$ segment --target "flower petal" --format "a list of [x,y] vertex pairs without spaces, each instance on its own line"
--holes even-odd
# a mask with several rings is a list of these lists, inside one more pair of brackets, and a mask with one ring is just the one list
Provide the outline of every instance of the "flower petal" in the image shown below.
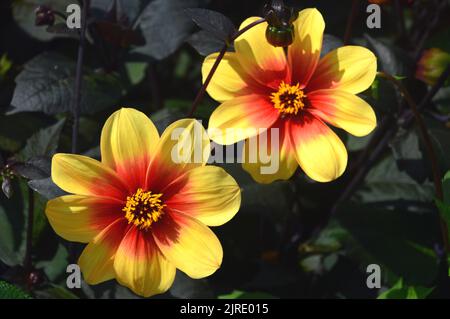
[[163,257],[152,237],[151,233],[140,231],[135,227],[131,227],[121,242],[114,259],[114,269],[116,273],[116,278],[120,284],[126,286],[139,295],[146,297],[166,292],[171,286],[175,278],[176,268]]
[[[265,133],[246,141],[244,150],[243,169],[249,173],[257,183],[269,184],[276,180],[288,180],[294,173],[298,167],[295,155],[295,150],[291,145],[288,128],[288,122],[280,119],[276,124]],[[272,156],[272,149],[276,152]],[[279,143],[274,144],[275,141]]]
[[[171,210],[183,213],[187,215],[195,218],[207,225],[214,226],[222,225],[232,219],[239,209],[241,201],[241,194],[240,189],[236,182],[224,169],[214,166],[205,166],[193,169],[186,173],[177,184],[181,184],[175,194],[166,203]],[[177,187],[173,184],[172,187]]]
[[114,171],[109,168],[98,161],[85,156],[70,154],[64,154],[60,153],[53,156],[52,163],[52,180],[64,191],[78,195],[85,195],[109,197],[123,199],[127,192],[127,188],[119,178]]
[[297,161],[303,170],[310,178],[319,182],[329,182],[341,176],[345,170],[347,163],[347,152],[344,145],[337,135],[320,120],[309,114],[305,113],[301,120],[297,121],[290,121],[290,129],[291,139],[295,145]]
[[91,243],[89,243],[83,251],[78,261],[78,265],[79,265],[84,277],[84,279],[88,284],[93,285],[115,278],[115,273],[113,268],[114,256],[128,226],[126,222],[121,218],[110,225],[97,235]]
[[294,23],[294,29],[295,35],[293,44],[289,47],[288,54],[288,58],[289,64],[292,70],[292,81],[298,83],[303,87],[307,85],[316,68],[320,58],[320,54],[322,47],[323,35],[325,27],[325,22],[320,12],[314,8],[308,8],[299,12],[299,16]]
[[223,258],[223,253],[221,245],[215,234],[209,228],[199,221],[186,215],[172,212],[167,212],[165,216],[153,227],[153,234],[156,242],[165,257],[179,269],[192,278],[202,278],[210,275],[216,271],[220,266]]
[[160,140],[155,156],[152,161],[147,174],[147,189],[151,189],[155,191],[159,190],[189,170],[206,164],[210,154],[210,141],[206,132],[201,123],[193,119],[184,119],[172,123],[164,132]]
[[377,67],[377,61],[375,55],[369,50],[363,47],[357,46],[344,46],[330,52],[321,59],[313,76],[307,87],[308,92],[321,89],[337,89],[346,91],[355,94],[359,93],[370,87],[376,77]]
[[375,113],[370,105],[362,99],[355,95],[344,91],[331,89],[329,90],[319,90],[308,94],[308,100],[312,107],[310,112],[317,117],[356,136],[364,136],[370,133],[376,126],[376,122],[377,122]]
[[[253,27],[237,38],[234,43],[236,52],[241,65],[247,74],[251,75],[253,79],[266,86],[276,89],[281,81],[289,82],[288,75],[288,68],[284,51],[282,47],[275,47],[268,43],[266,39],[265,34],[268,24],[265,22]],[[252,17],[245,20],[240,26],[240,30],[252,23],[260,19],[259,17]]]
[[[213,76],[209,85],[208,86],[207,91],[214,100],[221,102],[228,100],[240,95],[249,94],[254,91],[262,90],[265,88],[260,84],[259,84],[248,75],[242,67],[235,52],[227,52],[223,58]],[[214,53],[205,58],[202,67],[203,84],[204,83],[217,58],[218,53]]]
[[250,137],[257,135],[259,129],[266,129],[272,126],[279,116],[279,112],[274,108],[270,101],[266,97],[258,95],[248,95],[232,99],[221,104],[212,114],[209,121],[208,130],[209,137],[215,142],[224,145],[230,145]]
[[46,209],[46,215],[52,227],[58,235],[67,240],[86,243],[93,239],[98,233],[112,223],[120,216],[122,205],[120,201],[115,201],[109,198],[100,198],[75,195],[67,195],[50,200],[47,204]]
[[145,182],[145,178],[149,163],[156,149],[159,139],[159,135],[155,126],[149,118],[143,113],[134,109],[128,108],[122,108],[110,116],[104,125],[101,136],[101,148],[102,162],[114,170],[129,184],[132,189],[136,189],[137,187]]

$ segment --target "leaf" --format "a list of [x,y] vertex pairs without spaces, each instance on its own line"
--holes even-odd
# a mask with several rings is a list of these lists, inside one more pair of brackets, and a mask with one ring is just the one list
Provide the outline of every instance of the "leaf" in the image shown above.
[[79,297],[66,288],[61,286],[60,286],[50,283],[48,286],[43,289],[42,288],[34,291],[36,298],[41,299],[79,299]]
[[419,286],[406,286],[403,282],[403,278],[400,278],[393,287],[380,294],[376,299],[425,299],[434,289],[434,287],[430,288]]
[[[24,69],[16,78],[16,87],[11,104],[13,107],[9,114],[28,111],[33,112],[43,112],[47,114],[55,114],[71,111],[74,92],[75,74],[76,65],[75,62],[59,54],[50,52],[45,52],[35,57],[24,65]],[[84,68],[83,85],[81,100],[81,114],[91,114],[99,111],[107,107],[115,104],[122,95],[123,91],[122,86],[117,76],[113,74],[104,74]]]
[[185,11],[189,17],[193,20],[198,27],[214,36],[217,39],[222,41],[222,43],[228,43],[236,31],[236,28],[231,20],[227,17],[221,13],[206,9],[196,8],[194,9],[186,9]]
[[14,200],[7,200],[4,196],[0,196],[0,260],[8,266],[15,266],[21,264],[24,258],[25,244],[24,240],[26,233],[25,224],[26,226],[27,207],[27,203],[25,195],[26,193],[25,183],[20,183],[18,182],[13,184],[14,194],[15,192]]
[[24,30],[27,34],[36,39],[42,41],[49,41],[56,38],[65,37],[71,35],[67,33],[53,33],[47,32],[46,27],[38,26],[35,25],[35,9],[40,5],[47,5],[56,10],[65,13],[68,5],[75,2],[72,0],[15,0],[12,5],[12,9],[14,20],[16,21],[20,28]]
[[4,281],[0,281],[0,299],[32,299],[32,297],[20,288]]
[[167,127],[174,122],[184,117],[184,115],[178,111],[177,110],[164,108],[152,114],[150,117],[153,123],[154,123],[158,130],[161,135]]
[[440,168],[444,171],[450,170],[450,130],[444,128],[431,125],[429,129],[430,137],[434,148],[437,154],[439,161]]
[[69,263],[68,257],[69,255],[67,250],[62,244],[58,244],[56,252],[51,260],[42,260],[38,261],[35,265],[37,269],[43,269],[48,279],[53,282],[62,276],[67,276],[66,270]]
[[213,53],[218,52],[222,49],[224,45],[223,41],[220,40],[213,36],[208,32],[204,30],[200,30],[200,31],[193,34],[186,40],[199,54],[203,56],[207,56]]
[[415,129],[410,131],[405,131],[401,132],[391,141],[390,146],[393,152],[394,158],[397,160],[418,160],[423,158],[423,155],[420,149],[419,138]]
[[389,45],[372,37],[368,35],[364,35],[369,44],[369,47],[372,48],[378,59],[379,70],[386,72],[392,75],[401,76],[407,75],[408,65],[406,64],[413,64],[407,59],[408,55],[404,52],[390,44]]
[[412,211],[404,207],[393,207],[389,209],[373,205],[349,204],[340,207],[336,217],[338,221],[355,239],[364,249],[364,251],[372,256],[375,262],[381,266],[385,274],[388,270],[414,284],[425,284],[430,282],[434,279],[438,269],[438,264],[433,250],[433,246],[439,233],[435,220],[435,211],[423,209],[418,211]]
[[[22,150],[18,155],[18,159],[24,161],[28,161],[31,159],[39,157],[50,157],[55,154],[57,149],[61,133],[65,123],[65,119],[62,119],[55,124],[49,127],[40,130],[28,139],[25,146]],[[44,164],[41,161],[40,164]]]
[[134,50],[136,52],[148,55],[158,60],[162,60],[176,51],[191,34],[194,24],[184,10],[188,8],[202,6],[206,4],[209,0],[186,0],[182,1],[176,0],[153,0],[143,11],[139,20],[139,26],[146,41],[145,45]]
[[450,171],[448,171],[445,175],[443,179],[443,190],[444,196],[443,200],[446,205],[450,205]]
[[10,200],[13,195],[13,191],[12,186],[11,179],[7,178],[8,177],[3,177],[2,185],[1,186],[3,194]]
[[184,299],[208,299],[214,297],[213,292],[206,279],[201,280],[189,278],[188,276],[178,270],[174,282],[170,290],[171,295],[177,298]]
[[40,179],[48,177],[51,175],[51,161],[50,157],[35,157],[22,164],[18,164],[14,165],[14,172],[27,179],[33,180],[34,179]]
[[47,178],[32,180],[29,181],[28,184],[31,189],[43,196],[49,200],[57,197],[65,195],[66,193],[62,190],[54,183],[50,177]]
[[110,14],[111,10],[113,7],[114,3],[116,3],[117,17],[113,17],[123,20],[127,20],[124,22],[130,22],[134,21],[142,10],[143,9],[143,5],[147,4],[150,0],[91,0],[91,9],[95,14],[97,10],[101,12],[98,14],[99,18],[104,18],[105,15]]
[[321,57],[325,56],[328,53],[340,47],[344,46],[344,45],[343,41],[339,38],[335,36],[328,34],[324,34],[323,39],[323,43],[321,53]]
[[146,71],[148,67],[148,63],[146,62],[127,62],[129,63],[125,63],[125,67],[128,78],[131,85],[136,85],[140,83],[145,77],[146,75]]
[[407,174],[407,173],[400,171],[394,158],[392,157],[387,157],[381,161],[373,168],[369,172],[365,180],[365,187],[359,190],[356,194],[356,198],[361,201],[366,203],[373,202],[403,200],[403,201],[410,200],[420,202],[432,202],[434,195],[434,189],[432,184],[429,180],[421,184],[416,181]]
[[234,291],[228,294],[219,295],[217,299],[277,299],[276,297],[270,294],[263,292],[246,292],[239,290],[234,290]]

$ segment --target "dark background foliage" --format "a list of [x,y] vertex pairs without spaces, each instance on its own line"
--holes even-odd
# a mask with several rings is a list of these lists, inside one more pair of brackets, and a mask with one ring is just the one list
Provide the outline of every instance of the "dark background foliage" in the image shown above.
[[[192,280],[179,272],[172,288],[163,298],[417,298],[449,296],[448,267],[444,252],[429,158],[408,106],[392,85],[383,79],[377,79],[373,88],[360,95],[372,104],[378,116],[378,128],[368,137],[356,138],[339,131],[349,150],[349,166],[343,177],[329,184],[314,183],[299,172],[292,180],[265,185],[256,184],[238,164],[223,165],[238,181],[242,188],[243,200],[241,210],[230,223],[215,229],[224,247],[224,263],[218,272],[205,280]],[[82,285],[81,289],[66,289],[66,265],[75,261],[83,246],[64,241],[53,232],[44,215],[45,201],[62,193],[50,180],[50,158],[56,152],[71,152],[72,114],[78,45],[78,33],[68,31],[58,16],[53,27],[35,26],[35,8],[45,3],[64,13],[69,0],[2,0],[0,4],[0,97],[0,168],[4,194],[0,194],[0,298],[138,298],[127,289],[112,281],[95,286]],[[92,0],[84,62],[79,129],[78,152],[98,159],[100,131],[105,119],[121,106],[134,107],[148,114],[161,130],[174,120],[186,115],[201,85],[200,67],[205,55],[219,50],[234,28],[249,16],[262,15],[265,1],[195,0]],[[342,44],[353,5],[354,20],[348,43],[369,47],[378,57],[379,70],[398,76],[419,104],[437,154],[442,177],[450,168],[450,88],[441,86],[432,99],[420,105],[430,88],[414,77],[417,61],[424,49],[436,46],[450,53],[448,1],[393,1],[382,6],[382,28],[371,30],[365,26],[367,1],[298,0],[286,2],[300,9],[313,6],[321,10],[326,22],[324,53]],[[375,263],[382,268],[382,289],[367,289],[366,266]],[[218,103],[206,96],[195,114],[206,125],[209,116]],[[222,13],[192,10],[186,8],[204,8]],[[450,213],[443,202],[440,211]]]

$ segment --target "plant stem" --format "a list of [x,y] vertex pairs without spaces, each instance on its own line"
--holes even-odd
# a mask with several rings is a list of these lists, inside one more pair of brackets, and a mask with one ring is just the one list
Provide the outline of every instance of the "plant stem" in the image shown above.
[[218,55],[202,86],[197,95],[188,114],[188,117],[192,117],[194,114],[199,104],[203,98],[206,92],[207,88],[209,84],[221,61],[226,53],[230,43],[237,39],[241,35],[247,31],[255,26],[260,24],[266,21],[265,18],[262,18],[257,20],[238,31],[232,36],[230,40],[225,43]]
[[224,44],[214,63],[203,84],[194,101],[190,111],[188,114],[188,117],[192,117],[194,114],[199,104],[203,98],[205,94],[207,88],[212,78],[220,63],[228,49],[228,44]]
[[85,41],[87,22],[87,16],[89,9],[90,4],[90,0],[84,0],[83,3],[82,11],[81,28],[79,45],[78,50],[78,56],[76,68],[76,75],[74,91],[74,95],[72,109],[73,114],[72,141],[72,153],[76,154],[78,150],[78,142],[79,120],[80,114],[81,94],[83,75],[83,65],[85,46]]
[[34,213],[34,193],[31,188],[28,188],[28,214],[27,219],[26,242],[26,247],[24,261],[25,274],[28,276],[32,270],[32,249],[33,235]]
[[348,44],[352,35],[352,33],[354,22],[356,18],[358,11],[359,4],[359,0],[353,0],[352,2],[351,11],[347,21],[346,29],[344,37],[344,45]]

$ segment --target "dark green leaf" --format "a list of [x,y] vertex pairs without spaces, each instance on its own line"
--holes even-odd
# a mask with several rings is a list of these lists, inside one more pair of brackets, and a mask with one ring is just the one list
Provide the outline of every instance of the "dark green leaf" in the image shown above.
[[188,276],[178,270],[174,282],[170,290],[170,292],[174,297],[182,299],[196,299],[201,298],[205,299],[214,297],[213,292],[211,288],[206,280],[201,280],[189,278]]
[[[56,152],[60,138],[61,132],[64,126],[65,121],[64,119],[59,121],[55,124],[49,127],[42,129],[29,138],[24,148],[18,155],[18,159],[24,162],[34,158],[51,157]],[[43,164],[42,162],[38,162],[35,164]]]
[[269,294],[264,292],[245,292],[240,290],[236,290],[228,294],[220,295],[219,294],[218,299],[278,299],[272,295]]
[[425,299],[435,288],[428,288],[420,286],[408,286],[403,283],[403,278],[400,278],[394,286],[381,294],[376,299]]
[[28,184],[30,188],[38,193],[48,199],[52,199],[61,196],[65,195],[66,193],[59,188],[52,180],[49,176],[48,178],[32,180],[28,182]]
[[208,32],[204,30],[195,33],[190,36],[187,41],[199,54],[203,56],[207,56],[213,53],[218,52],[222,49],[224,45],[223,41],[219,40]]
[[344,46],[344,44],[342,40],[335,36],[328,34],[324,34],[323,41],[323,43],[321,53],[321,57],[325,56],[328,53],[340,47]]
[[[76,66],[75,62],[61,55],[55,53],[47,52],[37,56],[24,65],[24,69],[16,78],[16,87],[11,104],[13,107],[9,114],[26,111],[35,112],[39,111],[48,114],[55,114],[65,112],[69,112],[71,109],[74,91],[75,72]],[[85,67],[83,79],[83,86],[81,102],[81,113],[88,114],[94,113],[115,104],[122,95],[123,89],[117,76],[112,74],[104,74],[90,70]]]
[[134,51],[148,55],[156,59],[160,60],[165,58],[177,50],[187,38],[191,34],[194,24],[184,10],[188,8],[202,6],[206,4],[209,0],[187,0],[183,1],[175,0],[154,0],[144,9],[140,17],[139,26],[146,41],[146,45],[138,48]]
[[229,41],[236,31],[236,29],[234,25],[230,19],[221,13],[214,11],[206,9],[194,8],[184,10],[187,14],[195,23],[199,27],[203,30],[206,31],[212,35],[217,39],[222,41],[222,43],[227,43]]
[[416,181],[407,174],[407,173],[400,171],[394,158],[392,157],[387,157],[381,161],[370,171],[365,180],[365,186],[356,193],[356,197],[363,202],[378,202],[383,201],[406,200],[425,202],[432,202],[434,195],[434,189],[432,183],[428,181],[421,184]]
[[33,180],[34,179],[40,179],[49,177],[51,173],[51,161],[50,157],[35,157],[26,162],[22,164],[16,164],[14,167],[14,171],[21,176],[27,179]]
[[408,55],[404,52],[390,44],[387,44],[368,35],[365,35],[370,47],[375,53],[378,58],[379,70],[386,72],[392,75],[401,76],[406,75],[406,63],[408,59],[407,57]]
[[9,199],[13,196],[13,192],[11,179],[4,177],[1,185],[3,194]]
[[390,209],[377,207],[372,205],[359,205],[354,204],[341,206],[336,217],[340,223],[375,260],[383,269],[392,271],[396,275],[401,276],[410,282],[416,284],[425,284],[431,282],[435,277],[438,265],[433,247],[439,233],[435,220],[435,211],[427,210],[411,211],[404,207],[398,207]]
[[0,299],[32,299],[31,296],[21,289],[15,286],[4,281],[0,281]]

